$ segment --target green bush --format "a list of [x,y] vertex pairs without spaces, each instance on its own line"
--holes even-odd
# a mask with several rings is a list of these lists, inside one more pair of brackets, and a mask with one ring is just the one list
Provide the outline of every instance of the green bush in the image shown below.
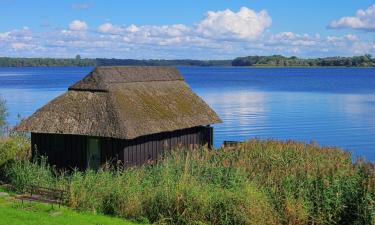
[[0,137],[0,168],[4,166],[7,162],[14,160],[20,160],[29,159],[31,155],[30,148],[30,139],[27,137],[22,135],[16,134],[12,134],[11,136],[7,137]]
[[336,148],[323,148],[316,145],[290,141],[284,142],[269,140],[251,140],[238,146],[219,149],[215,151],[204,149],[171,151],[157,165],[148,165],[138,168],[124,169],[104,167],[98,171],[74,171],[70,173],[58,173],[43,161],[39,162],[16,161],[7,168],[8,179],[21,190],[29,184],[34,184],[65,188],[70,191],[65,202],[74,209],[98,212],[135,220],[163,224],[299,224],[374,224],[375,212],[375,172],[373,164],[360,160],[354,164],[349,153]]
[[31,154],[30,149],[30,139],[24,135],[19,133],[13,132],[9,134],[5,133],[6,119],[7,115],[8,115],[5,101],[0,95],[0,180],[3,176],[2,171],[5,171],[2,169],[7,162],[14,160],[21,160],[29,158]]

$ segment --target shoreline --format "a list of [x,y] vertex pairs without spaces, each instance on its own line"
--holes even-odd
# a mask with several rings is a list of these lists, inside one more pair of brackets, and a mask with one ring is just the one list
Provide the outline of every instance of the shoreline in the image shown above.
[[[170,67],[192,67],[213,68],[265,68],[263,69],[272,68],[341,68],[354,69],[375,68],[375,66],[365,66],[357,67],[337,66],[208,66],[188,65],[167,65]],[[59,65],[54,65],[52,66],[0,66],[0,68],[52,68],[86,68],[91,67],[93,68],[98,66],[89,66]],[[135,65],[115,65],[118,66],[137,66]],[[161,66],[159,65],[154,65],[157,66]]]

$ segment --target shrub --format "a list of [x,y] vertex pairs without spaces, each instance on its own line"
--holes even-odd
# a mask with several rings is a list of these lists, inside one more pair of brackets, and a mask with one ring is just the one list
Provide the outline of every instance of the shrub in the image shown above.
[[1,168],[3,168],[8,162],[16,160],[24,160],[29,159],[31,155],[30,146],[30,139],[25,136],[17,134],[12,134],[11,136],[7,137],[0,137],[0,170],[3,171]]
[[9,134],[5,133],[6,119],[7,115],[8,115],[5,101],[0,95],[0,179],[5,175],[2,174],[5,164],[13,160],[22,160],[27,159],[31,156],[30,146],[30,142],[29,138],[22,134],[14,132]]

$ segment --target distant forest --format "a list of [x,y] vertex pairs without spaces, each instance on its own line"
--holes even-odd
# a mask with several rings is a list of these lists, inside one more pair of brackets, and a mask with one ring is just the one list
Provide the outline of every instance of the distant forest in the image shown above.
[[92,66],[96,65],[96,59],[83,59],[78,55],[74,58],[18,58],[4,57],[0,57],[0,67],[43,67],[64,66],[77,66],[81,67],[88,66]]
[[262,66],[293,67],[324,67],[328,66],[335,67],[371,67],[375,66],[375,58],[368,54],[363,56],[343,57],[332,57],[318,58],[304,59],[293,56],[291,57],[287,57],[279,55],[267,56],[256,56],[238,57],[232,61],[232,66]]
[[115,65],[132,65],[153,66],[231,66],[232,64],[232,60],[193,60],[189,59],[173,60],[168,60],[160,59],[162,60],[151,59],[147,60],[125,59],[111,59],[97,58],[96,61],[96,65],[104,66]]
[[150,59],[146,60],[126,59],[119,59],[95,58],[97,59],[82,58],[78,55],[74,58],[22,58],[0,57],[0,67],[42,67],[65,66],[76,66],[80,67],[87,66],[102,66],[125,65],[130,65],[153,66],[231,66],[232,60],[193,60],[189,59],[177,60],[162,60]]
[[78,55],[74,58],[22,58],[0,57],[0,67],[41,67],[64,66],[77,66],[81,67],[86,66],[99,66],[122,65],[162,66],[226,66],[271,67],[335,67],[375,67],[375,58],[368,54],[363,56],[343,57],[336,57],[314,58],[309,59],[299,58],[295,56],[287,57],[279,55],[267,56],[253,56],[239,57],[232,60],[203,60],[181,59],[176,60],[152,59],[142,60],[132,59],[98,58],[94,59],[86,58],[82,58]]

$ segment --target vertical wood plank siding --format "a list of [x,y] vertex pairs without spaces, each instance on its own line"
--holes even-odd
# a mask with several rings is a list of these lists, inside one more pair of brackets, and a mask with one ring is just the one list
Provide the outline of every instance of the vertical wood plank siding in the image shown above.
[[71,135],[51,134],[32,133],[31,136],[32,152],[33,156],[45,156],[48,158],[48,162],[52,165],[56,165],[58,167],[68,167],[86,168],[86,138],[82,136]]
[[[212,146],[213,134],[213,128],[208,126],[200,126],[186,129],[143,136],[129,140],[110,138],[100,138],[101,160],[102,163],[109,161],[114,163],[119,160],[123,163],[125,167],[138,166],[151,161],[157,161],[163,155],[164,151],[179,147],[187,147],[191,148],[204,145]],[[86,160],[87,136],[76,135],[54,134],[32,133],[31,138],[32,147],[34,156],[37,154],[47,156],[49,163],[58,167],[67,168],[77,168],[84,169],[87,167]]]

